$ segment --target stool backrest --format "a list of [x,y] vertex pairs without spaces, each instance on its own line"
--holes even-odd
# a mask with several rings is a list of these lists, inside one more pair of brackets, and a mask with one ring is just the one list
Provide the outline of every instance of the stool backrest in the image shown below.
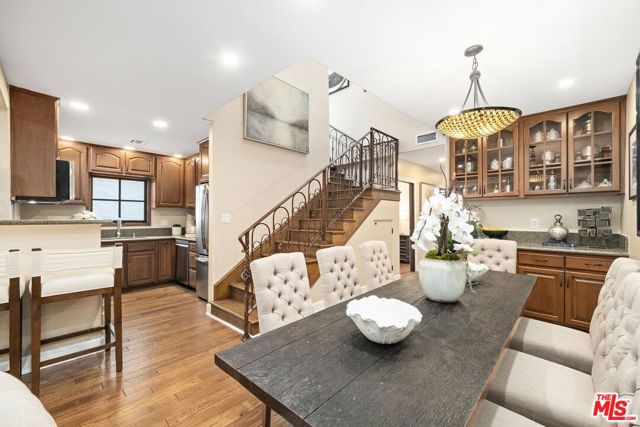
[[324,297],[324,306],[325,308],[361,294],[362,288],[358,273],[357,262],[354,250],[351,246],[336,246],[331,248],[321,249],[316,252]]
[[122,268],[122,246],[113,246],[115,247],[66,250],[33,250],[32,255],[32,276],[34,277],[49,273],[56,273],[89,269],[117,269]]
[[8,251],[0,251],[0,277],[5,278],[14,278],[19,277],[19,250],[10,250]]
[[496,239],[474,239],[472,247],[479,252],[475,254],[469,254],[467,259],[472,262],[485,265],[491,270],[501,272],[516,273],[517,251],[517,245],[516,241]]

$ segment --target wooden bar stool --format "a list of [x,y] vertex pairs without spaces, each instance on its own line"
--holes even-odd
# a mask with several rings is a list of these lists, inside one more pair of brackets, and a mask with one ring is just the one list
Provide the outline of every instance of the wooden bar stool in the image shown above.
[[0,354],[9,353],[10,367],[9,372],[14,376],[19,378],[21,376],[22,356],[22,344],[21,299],[25,289],[25,283],[19,272],[19,250],[0,251],[0,312],[9,310],[9,348],[0,350]]
[[[33,249],[33,272],[30,285],[31,297],[32,360],[31,389],[35,396],[39,396],[40,380],[40,368],[46,366],[99,351],[108,351],[115,346],[116,350],[116,371],[120,372],[122,368],[122,302],[121,298],[122,282],[122,245],[106,248],[57,251]],[[88,329],[41,340],[41,308],[43,304],[98,295],[103,297],[105,319],[103,326]],[[41,353],[41,345],[103,330],[105,334],[105,343],[95,347],[75,352],[44,361],[40,361]],[[114,318],[112,323],[111,314],[111,300],[113,296]],[[115,342],[112,342],[112,334],[115,334]]]

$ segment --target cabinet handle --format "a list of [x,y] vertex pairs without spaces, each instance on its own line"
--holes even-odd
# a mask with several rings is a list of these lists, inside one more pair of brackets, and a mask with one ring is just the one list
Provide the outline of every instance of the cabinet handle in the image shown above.
[[569,181],[569,190],[572,190],[573,188],[573,178],[570,178]]
[[565,190],[566,188],[566,179],[563,178],[562,183],[562,190]]
[[585,262],[584,265],[591,266],[595,266],[600,267],[604,265],[601,263]]
[[546,259],[538,258],[534,258],[534,261],[539,262],[547,262],[550,260]]

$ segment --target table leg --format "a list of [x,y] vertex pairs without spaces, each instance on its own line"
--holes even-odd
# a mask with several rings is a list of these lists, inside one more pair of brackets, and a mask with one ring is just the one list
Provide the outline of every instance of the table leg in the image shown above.
[[271,408],[267,405],[265,403],[265,409],[263,419],[263,427],[270,427],[271,421]]

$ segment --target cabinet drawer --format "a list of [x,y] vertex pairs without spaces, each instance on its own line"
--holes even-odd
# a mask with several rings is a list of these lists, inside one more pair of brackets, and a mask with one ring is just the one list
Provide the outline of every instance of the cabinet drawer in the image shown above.
[[518,265],[530,265],[543,267],[547,267],[564,268],[564,255],[552,255],[547,253],[535,252],[518,252]]
[[134,252],[150,250],[152,251],[156,249],[156,244],[155,240],[150,242],[133,242],[127,243],[127,248],[128,252]]
[[188,273],[188,285],[193,288],[195,288],[196,284],[196,270],[194,269],[190,269]]
[[614,259],[609,258],[593,257],[588,257],[566,256],[566,269],[571,270],[580,270],[589,271],[602,272],[606,273]]
[[188,265],[189,269],[196,269],[196,258],[197,254],[192,252],[190,252],[189,255]]
[[189,252],[197,253],[197,246],[195,242],[189,242]]

